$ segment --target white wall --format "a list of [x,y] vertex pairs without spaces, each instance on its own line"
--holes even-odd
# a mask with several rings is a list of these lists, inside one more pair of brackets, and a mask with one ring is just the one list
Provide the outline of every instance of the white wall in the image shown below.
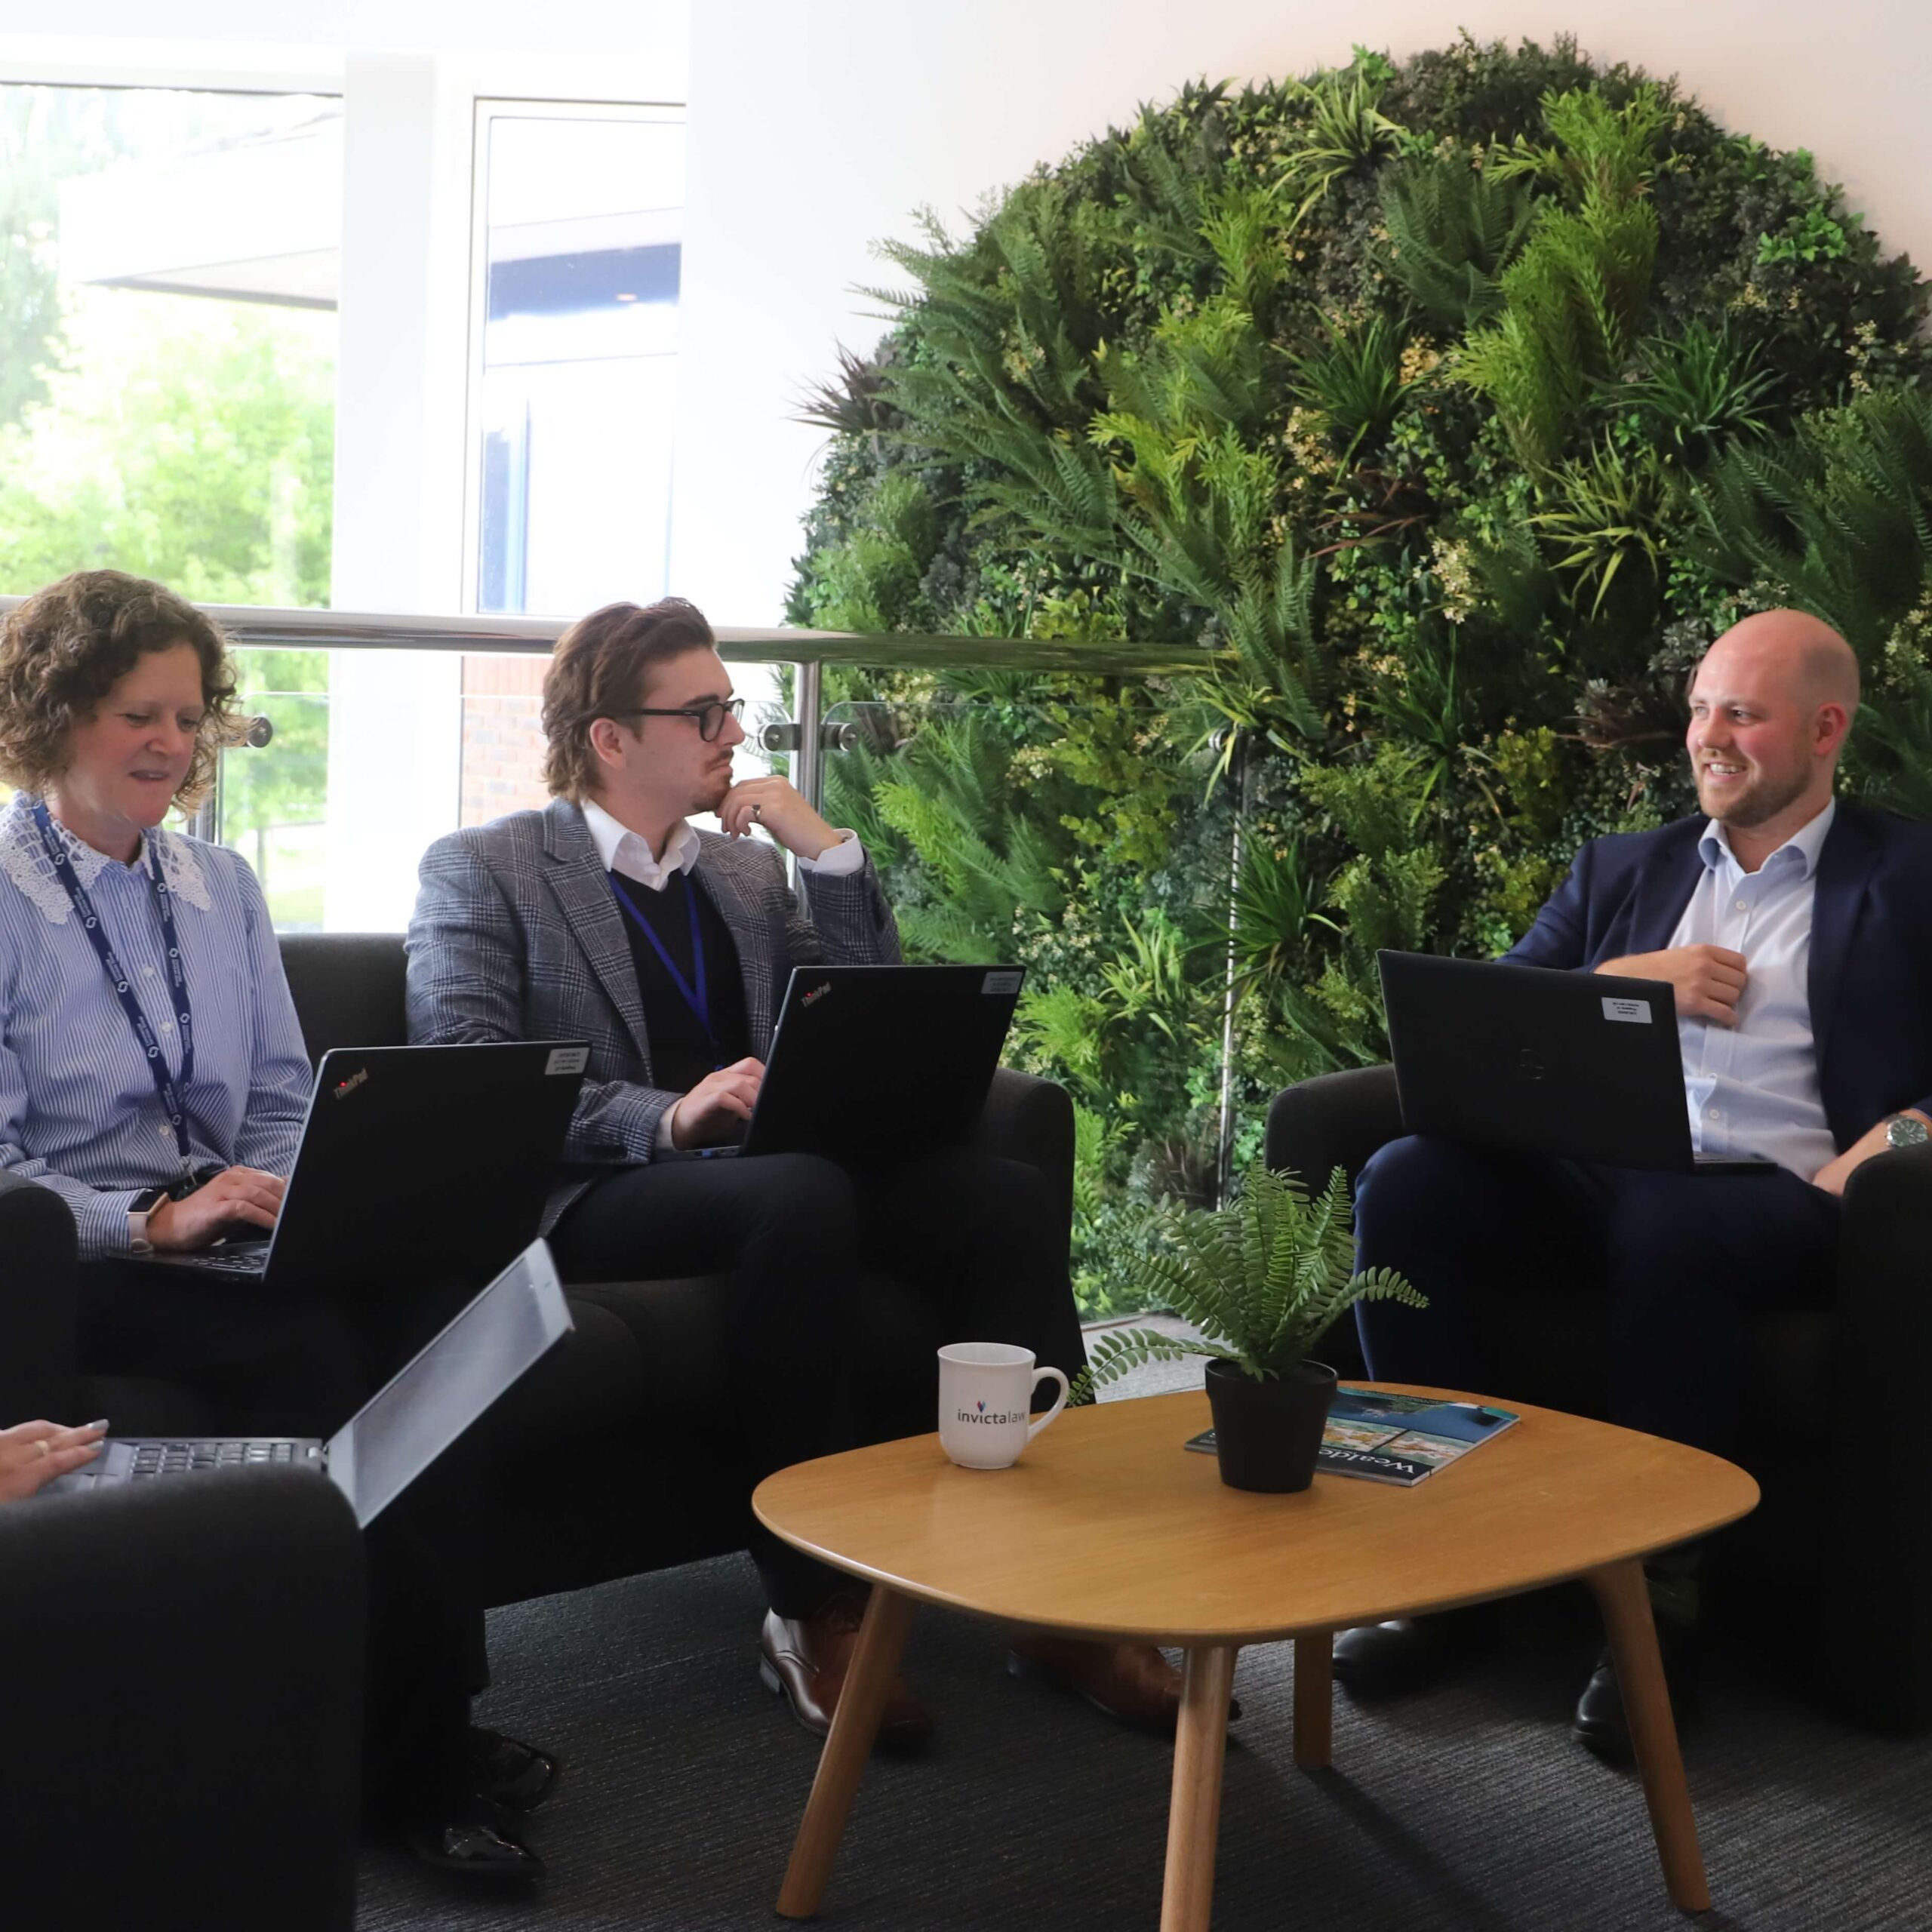
[[953,223],[983,195],[1195,77],[1275,77],[1346,61],[1353,42],[1404,55],[1449,43],[1461,25],[1482,39],[1574,33],[1598,57],[1676,75],[1723,123],[1780,147],[1807,146],[1893,248],[1932,269],[1932,117],[1924,98],[1932,60],[1932,8],[1922,0],[1846,0],[1826,10],[1796,0],[1457,0],[1454,7],[1409,0],[1358,0],[1348,9],[1286,0],[697,0],[691,26],[691,148],[673,581],[721,620],[764,623],[778,617],[821,433],[786,421],[801,389],[831,371],[835,342],[868,347],[882,328],[849,285],[887,278],[867,250],[874,238],[911,235],[910,210],[930,203]]

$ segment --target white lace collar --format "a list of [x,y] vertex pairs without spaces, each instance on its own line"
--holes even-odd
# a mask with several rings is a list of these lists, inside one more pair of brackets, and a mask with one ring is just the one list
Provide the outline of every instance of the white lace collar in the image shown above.
[[[0,815],[0,869],[52,924],[65,924],[72,906],[50,859],[32,813],[32,800],[26,793],[18,793]],[[144,834],[143,863],[147,849],[158,853],[162,877],[171,894],[202,912],[211,909],[211,900],[193,842],[182,835],[156,829]],[[90,889],[112,861],[56,823],[54,826],[84,888]]]

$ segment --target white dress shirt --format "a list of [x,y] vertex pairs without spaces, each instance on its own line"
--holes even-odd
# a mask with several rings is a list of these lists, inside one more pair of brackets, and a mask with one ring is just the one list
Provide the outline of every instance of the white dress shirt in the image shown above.
[[1807,984],[1817,859],[1836,814],[1835,801],[1771,854],[1754,873],[1743,871],[1720,823],[1709,821],[1698,848],[1706,868],[1668,944],[1672,949],[1706,943],[1743,954],[1748,972],[1734,1028],[1690,1017],[1678,1022],[1693,1146],[1701,1153],[1766,1157],[1808,1182],[1838,1154],[1822,1102]]
[[[582,805],[586,823],[605,868],[655,892],[664,891],[674,874],[690,872],[701,851],[698,834],[688,821],[679,821],[668,838],[661,858],[654,857],[646,839],[623,825],[593,799]],[[838,841],[814,860],[797,854],[800,869],[835,876],[857,872],[864,864],[866,854],[854,829],[841,830]],[[660,1149],[673,1147],[672,1129],[676,1106],[666,1108],[657,1124],[654,1145]]]

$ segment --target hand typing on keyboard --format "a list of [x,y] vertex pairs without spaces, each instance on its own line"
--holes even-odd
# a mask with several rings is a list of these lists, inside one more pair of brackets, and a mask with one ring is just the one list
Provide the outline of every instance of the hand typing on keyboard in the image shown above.
[[104,1421],[76,1427],[64,1427],[38,1420],[0,1431],[0,1501],[21,1500],[34,1494],[48,1481],[85,1465],[96,1457],[107,1425]]
[[147,1214],[146,1236],[156,1250],[164,1252],[185,1252],[205,1248],[238,1223],[254,1229],[272,1229],[275,1226],[286,1185],[283,1178],[262,1171],[236,1166],[217,1174],[181,1200],[165,1200]]

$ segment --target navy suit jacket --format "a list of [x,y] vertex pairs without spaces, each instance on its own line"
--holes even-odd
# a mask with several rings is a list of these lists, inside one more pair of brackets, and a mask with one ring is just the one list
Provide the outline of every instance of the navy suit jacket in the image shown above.
[[[1807,988],[1823,1105],[1830,1131],[1841,1152],[1887,1115],[1911,1106],[1932,1113],[1932,828],[1841,801],[1817,863]],[[1698,847],[1707,819],[1700,815],[1647,832],[1604,835],[1582,848],[1567,877],[1506,958],[1512,962],[1566,970],[1589,970],[1608,958],[1666,949],[1704,868]]]

